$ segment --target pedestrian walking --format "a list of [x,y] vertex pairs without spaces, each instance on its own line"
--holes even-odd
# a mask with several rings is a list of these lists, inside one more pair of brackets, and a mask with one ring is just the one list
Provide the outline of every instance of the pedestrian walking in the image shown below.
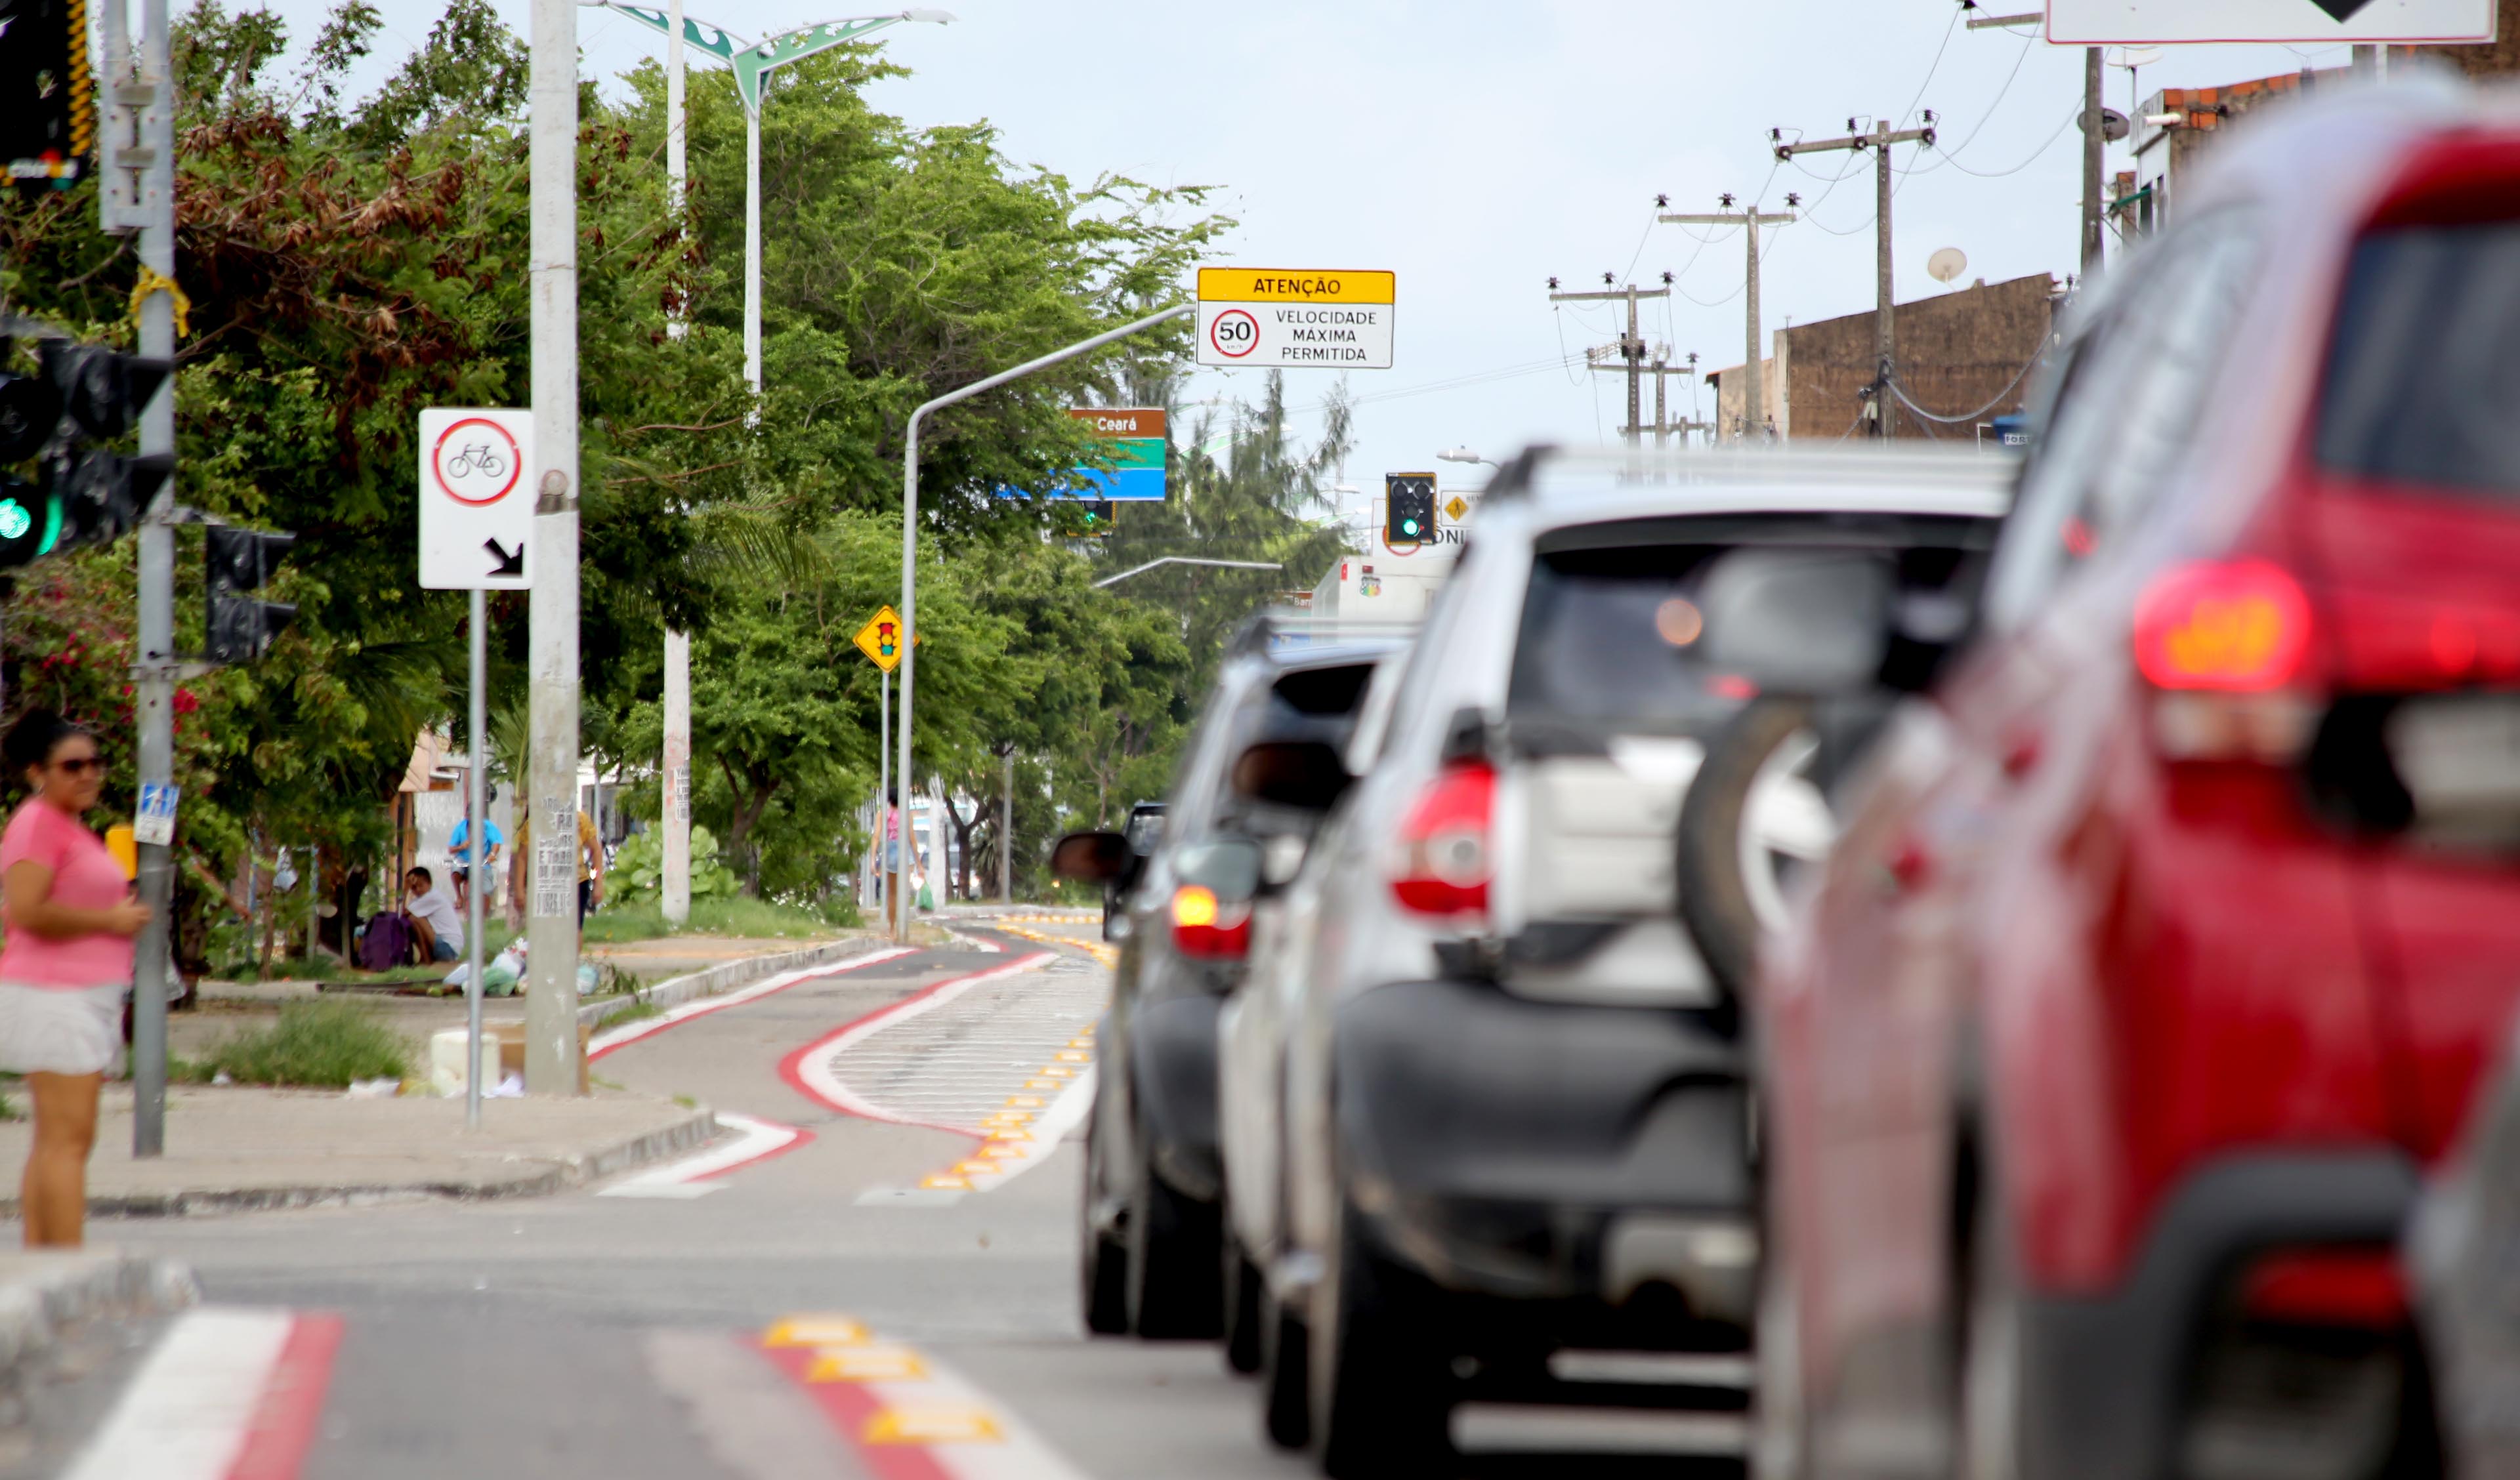
[[0,923],[0,1067],[23,1074],[32,1103],[33,1137],[20,1190],[25,1242],[30,1247],[76,1247],[83,1242],[86,1166],[94,1144],[102,1080],[120,1066],[123,1006],[133,980],[134,939],[151,918],[103,839],[81,821],[102,795],[105,769],[93,735],[46,710],[23,716],[0,746],[9,768],[30,790],[0,832],[0,902],[5,902],[5,923]]

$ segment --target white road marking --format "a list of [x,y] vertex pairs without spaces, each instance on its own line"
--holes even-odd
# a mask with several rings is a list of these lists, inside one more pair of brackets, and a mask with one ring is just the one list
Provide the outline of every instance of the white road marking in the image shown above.
[[718,1112],[717,1123],[738,1133],[733,1140],[682,1160],[645,1171],[601,1189],[596,1195],[641,1198],[696,1199],[725,1188],[724,1174],[790,1148],[811,1134],[798,1127],[742,1114]]
[[288,1311],[201,1308],[178,1317],[152,1352],[88,1448],[67,1475],[67,1480],[225,1480],[246,1445],[261,1398],[296,1323]]
[[832,1108],[867,1119],[975,1134],[976,1128],[936,1122],[870,1099],[840,1077],[835,1064],[842,1054],[879,1035],[939,1009],[981,985],[1020,974],[1053,959],[1049,952],[1023,956],[1002,966],[961,977],[862,1018],[800,1052],[791,1061],[794,1080],[798,1087]]
[[657,1015],[597,1033],[588,1044],[589,1060],[692,1018],[744,1004],[806,980],[840,974],[912,954],[913,947],[895,947],[873,952],[836,964],[813,966],[778,974],[731,993],[684,1004]]

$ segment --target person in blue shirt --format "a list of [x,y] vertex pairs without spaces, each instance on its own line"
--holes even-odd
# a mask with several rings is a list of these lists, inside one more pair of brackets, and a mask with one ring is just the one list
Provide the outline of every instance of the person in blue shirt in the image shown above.
[[[455,904],[459,910],[466,908],[470,890],[471,861],[469,819],[458,818],[449,840],[450,872],[454,882]],[[484,830],[486,838],[482,862],[484,884],[495,896],[497,868],[505,838],[497,824],[484,817]]]

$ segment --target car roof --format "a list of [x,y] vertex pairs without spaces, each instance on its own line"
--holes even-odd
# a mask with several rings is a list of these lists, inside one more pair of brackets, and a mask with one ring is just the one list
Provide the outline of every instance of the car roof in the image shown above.
[[1570,450],[1535,447],[1499,474],[1479,515],[1526,518],[1536,530],[1621,519],[1706,514],[1872,513],[1999,518],[2009,507],[2020,465],[2001,452],[1935,449],[1826,449]]

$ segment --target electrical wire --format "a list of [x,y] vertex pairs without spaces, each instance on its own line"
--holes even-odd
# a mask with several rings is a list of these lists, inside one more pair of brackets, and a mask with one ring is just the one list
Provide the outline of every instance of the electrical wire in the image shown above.
[[1966,9],[1962,7],[1954,10],[1950,23],[1926,74],[1910,106],[1894,125],[1894,129],[1905,125],[1908,119],[1915,115],[1916,110],[1947,53],[1951,41]]
[[1909,397],[1894,371],[1888,382],[1897,399],[1915,415],[1929,422],[1950,426],[1970,424],[2008,400],[2046,356],[2045,348],[2021,368],[1998,396],[1975,411],[1961,416],[1944,416],[1924,410]]
[[2030,155],[2019,163],[2006,169],[1992,171],[1974,170],[1955,157],[1947,161],[1951,166],[1976,178],[1989,179],[2002,178],[2018,173],[2036,163],[2078,120],[2084,109],[2078,102],[2054,132]]

